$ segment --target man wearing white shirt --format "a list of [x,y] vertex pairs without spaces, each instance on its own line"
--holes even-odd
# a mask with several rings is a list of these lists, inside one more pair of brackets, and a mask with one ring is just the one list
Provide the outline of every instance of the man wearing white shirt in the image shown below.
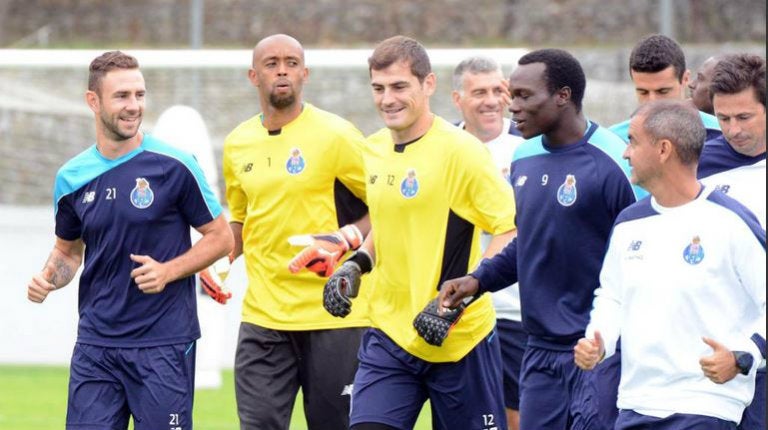
[[[452,100],[461,113],[463,120],[457,125],[484,142],[501,174],[509,184],[510,168],[515,150],[524,140],[508,118],[503,117],[504,111],[508,105],[508,89],[500,65],[493,59],[474,55],[464,60],[454,69]],[[518,283],[492,294],[492,298],[497,317],[497,327],[502,351],[504,400],[509,430],[519,430],[519,382],[522,359],[528,337],[522,326]],[[481,237],[482,248],[484,253],[493,236],[484,232]],[[510,185],[509,192],[514,192]]]
[[[766,69],[765,59],[757,55],[738,54],[721,58],[714,68],[710,89],[717,118],[724,135],[707,142],[702,153],[698,169],[698,177],[704,185],[715,188],[727,194],[746,206],[756,215],[763,229],[766,225]],[[745,412],[739,426],[739,430],[761,430],[766,428],[766,400],[765,367],[757,372],[754,399]]]
[[[728,196],[700,184],[696,178],[696,166],[705,140],[705,129],[695,109],[680,101],[657,101],[641,106],[631,120],[628,146],[624,155],[632,166],[632,182],[648,190],[652,195],[623,210],[615,222],[585,337],[574,348],[575,363],[582,369],[590,370],[601,360],[613,354],[618,336],[622,338],[622,369],[618,400],[619,414],[615,429],[652,428],[661,430],[691,428],[734,429],[752,398],[756,371],[765,357],[766,274],[765,267],[765,231],[748,209]],[[732,368],[714,367],[708,364],[721,354],[733,357]]]

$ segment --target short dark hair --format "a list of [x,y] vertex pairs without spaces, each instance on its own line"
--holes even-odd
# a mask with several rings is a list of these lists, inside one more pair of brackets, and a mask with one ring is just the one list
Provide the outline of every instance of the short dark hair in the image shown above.
[[525,54],[518,62],[519,65],[525,65],[535,63],[543,63],[545,66],[545,75],[548,89],[551,95],[565,87],[571,88],[571,100],[574,104],[579,112],[582,110],[582,103],[586,85],[586,78],[583,70],[578,60],[566,51],[559,49],[541,49]]
[[427,75],[432,72],[431,63],[424,47],[417,40],[399,35],[387,39],[379,43],[368,60],[369,66],[369,71],[384,69],[399,61],[404,61],[409,64],[411,73],[418,78],[419,82],[423,82]]
[[642,104],[631,117],[644,116],[643,129],[653,140],[666,139],[672,142],[682,163],[686,165],[691,165],[697,162],[703,148],[706,137],[706,130],[697,109],[686,100],[659,100]]
[[88,90],[98,92],[100,88],[101,81],[106,74],[111,71],[117,69],[139,69],[139,64],[135,57],[131,56],[120,51],[108,51],[95,58],[90,64],[89,69]]
[[630,75],[632,71],[644,73],[656,73],[662,71],[670,66],[674,67],[675,74],[679,82],[681,82],[686,68],[686,63],[684,54],[679,44],[669,37],[659,34],[652,34],[643,38],[636,44],[631,52],[629,61]]
[[762,103],[765,108],[766,104],[766,62],[764,58],[757,55],[743,53],[745,54],[735,54],[727,56],[719,61],[714,69],[710,87],[710,95],[712,98],[716,94],[736,94],[748,88],[752,88],[758,102]]

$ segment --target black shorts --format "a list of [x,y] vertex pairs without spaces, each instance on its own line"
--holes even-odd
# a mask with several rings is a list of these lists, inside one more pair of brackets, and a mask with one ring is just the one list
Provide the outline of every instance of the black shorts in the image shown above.
[[497,330],[501,348],[505,408],[519,411],[519,384],[522,365],[522,360],[525,350],[528,336],[523,327],[521,322],[512,320],[502,319],[497,319]]
[[346,429],[349,425],[349,414],[352,385],[358,365],[357,354],[364,328],[352,328],[300,331],[284,331],[268,329],[253,324],[242,322],[240,328],[235,363],[235,390],[241,429],[271,430],[272,429],[288,429],[295,399],[298,389],[302,389],[308,428],[322,430]]

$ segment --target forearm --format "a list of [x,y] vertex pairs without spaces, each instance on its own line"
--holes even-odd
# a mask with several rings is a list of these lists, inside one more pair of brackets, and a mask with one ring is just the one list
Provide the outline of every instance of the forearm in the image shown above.
[[493,236],[484,253],[482,258],[491,258],[503,250],[516,236],[516,230],[512,230],[507,232]]
[[83,245],[77,245],[61,246],[58,242],[51,252],[43,268],[42,272],[44,279],[54,285],[57,289],[65,286],[72,281],[82,261],[82,257]]
[[585,336],[590,339],[594,339],[594,333],[597,329],[601,333],[605,350],[605,354],[603,358],[607,358],[615,353],[618,340],[620,335],[621,319],[622,311],[621,304],[614,295],[604,288],[600,286],[595,292],[595,296],[593,302],[593,308],[590,313],[590,321],[585,332]]
[[208,224],[206,229],[199,229],[203,236],[185,253],[165,263],[168,267],[169,276],[167,282],[168,283],[190,276],[209,266],[218,259],[225,256],[231,252],[235,243],[232,232],[223,217],[220,217]]
[[372,229],[368,233],[363,243],[359,249],[365,251],[370,257],[375,266],[375,260],[376,258],[374,244],[374,233]]
[[363,217],[353,223],[360,231],[364,237],[368,235],[371,229],[370,218],[367,212]]
[[233,259],[238,257],[243,254],[243,239],[242,234],[243,228],[243,224],[236,222],[230,222],[229,225],[234,238],[233,255]]
[[517,260],[517,243],[515,238],[501,251],[491,258],[483,260],[479,267],[471,274],[479,283],[479,288],[478,293],[498,291],[518,281]]

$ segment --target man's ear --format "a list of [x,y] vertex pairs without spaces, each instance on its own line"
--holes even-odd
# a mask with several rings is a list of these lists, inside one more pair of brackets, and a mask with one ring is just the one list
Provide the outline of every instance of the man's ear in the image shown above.
[[85,99],[88,106],[94,113],[98,113],[100,109],[100,102],[99,95],[94,91],[88,90],[85,94]]
[[451,95],[452,101],[454,105],[457,109],[461,110],[460,103],[461,96],[459,92],[454,90]]
[[559,107],[565,106],[571,99],[572,92],[570,87],[566,86],[560,88],[556,93],[557,96],[556,101],[556,105]]
[[436,89],[436,75],[431,71],[424,79],[423,83],[423,87],[427,96],[432,96]]
[[686,69],[683,74],[681,78],[681,85],[683,89],[684,93],[688,86],[689,82],[690,84],[691,71],[688,69]]
[[672,142],[668,139],[660,139],[657,144],[660,162],[664,163],[671,159],[673,153],[675,152],[675,148]]
[[251,68],[248,71],[248,78],[254,87],[259,87],[259,83],[258,76],[255,69]]

